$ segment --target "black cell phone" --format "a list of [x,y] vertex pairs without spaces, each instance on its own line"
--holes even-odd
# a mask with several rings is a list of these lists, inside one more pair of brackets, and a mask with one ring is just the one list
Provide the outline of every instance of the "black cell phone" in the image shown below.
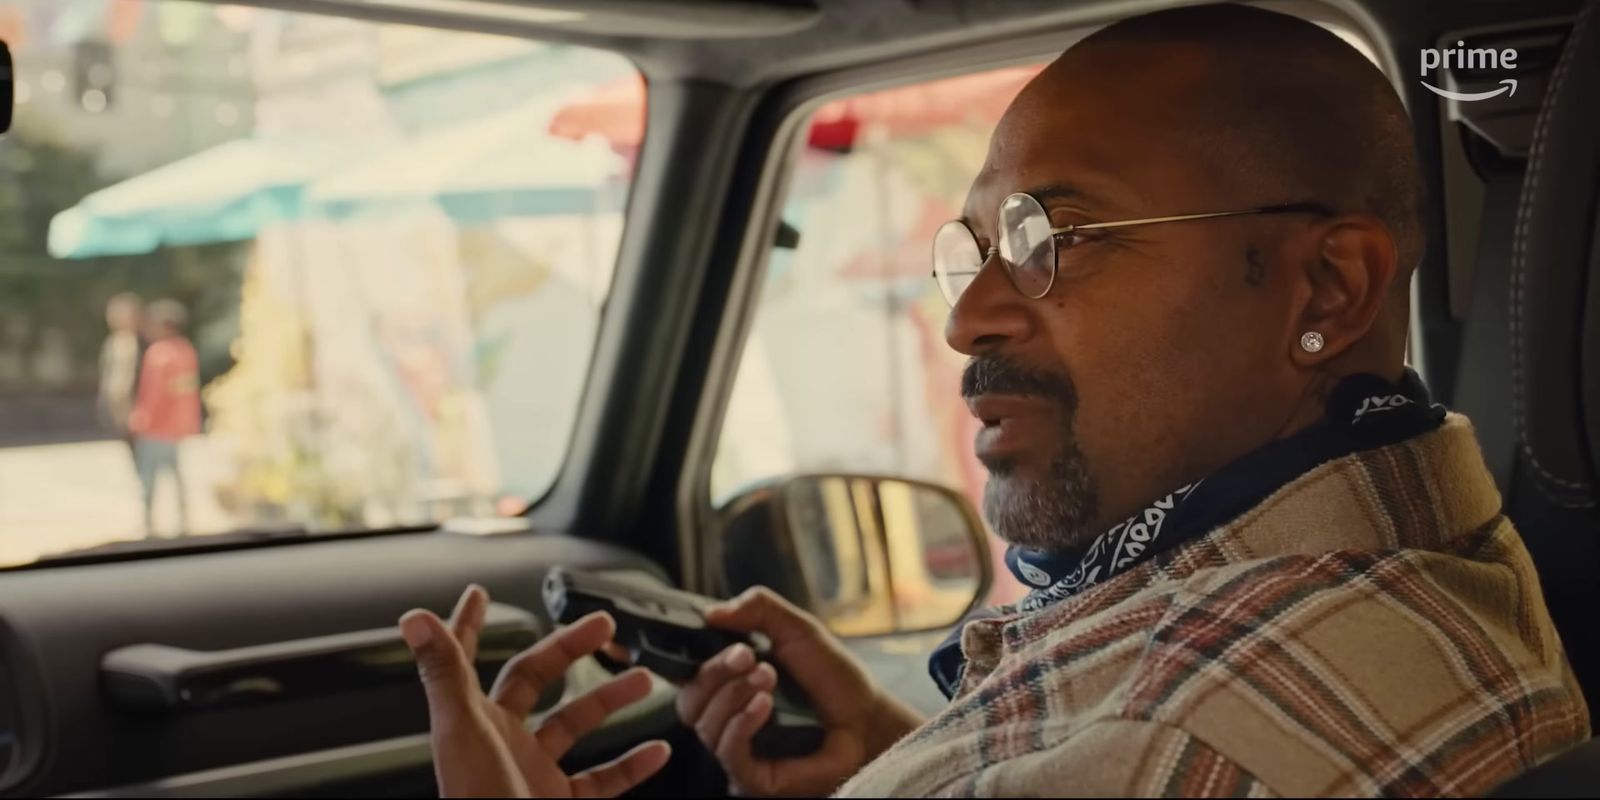
[[713,628],[704,618],[703,611],[713,599],[665,587],[555,566],[547,572],[542,589],[546,608],[553,621],[565,625],[595,611],[606,611],[617,622],[616,642],[628,650],[634,662],[673,682],[692,680],[702,663],[738,642],[750,646],[759,659],[773,665],[779,675],[771,718],[751,742],[755,756],[766,758],[800,757],[816,751],[821,745],[825,733],[802,691],[771,658],[771,642],[758,633],[749,635]]

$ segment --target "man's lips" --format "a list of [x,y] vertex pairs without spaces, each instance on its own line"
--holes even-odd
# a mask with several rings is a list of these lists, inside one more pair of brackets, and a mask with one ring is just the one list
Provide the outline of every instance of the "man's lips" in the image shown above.
[[967,398],[969,410],[984,426],[975,437],[975,452],[979,459],[986,461],[1008,457],[1017,451],[1037,443],[1039,436],[1032,422],[1049,411],[1049,401],[1044,398],[1020,395],[985,394]]
[[1047,404],[1046,399],[1032,396],[1009,394],[983,394],[967,398],[967,405],[972,415],[987,427],[999,424],[1008,419],[1039,414]]

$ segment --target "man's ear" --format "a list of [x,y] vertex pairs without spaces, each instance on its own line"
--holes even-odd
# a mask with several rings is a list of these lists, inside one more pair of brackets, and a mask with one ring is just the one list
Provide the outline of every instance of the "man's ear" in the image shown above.
[[1316,332],[1322,337],[1323,347],[1317,352],[1309,352],[1300,346],[1298,334],[1292,346],[1292,358],[1303,367],[1321,364],[1338,356],[1368,335],[1386,303],[1397,273],[1398,255],[1395,241],[1385,224],[1371,213],[1343,214],[1320,227],[1319,248],[1307,270],[1310,292],[1301,314],[1299,333]]

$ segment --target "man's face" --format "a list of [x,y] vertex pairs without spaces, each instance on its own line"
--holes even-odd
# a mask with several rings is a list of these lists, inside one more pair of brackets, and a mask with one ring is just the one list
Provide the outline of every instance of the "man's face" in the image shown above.
[[[1283,343],[1290,334],[1293,281],[1285,266],[1304,256],[1264,217],[1243,217],[1095,231],[1063,238],[1054,288],[1043,298],[1030,300],[1012,286],[999,259],[990,259],[951,312],[946,333],[949,345],[971,357],[962,392],[984,426],[975,440],[976,453],[990,472],[984,511],[999,535],[1014,543],[1042,550],[1078,546],[1147,503],[1273,438],[1297,390]],[[1203,88],[1203,70],[1176,59],[1173,47],[1154,51],[1114,45],[1072,51],[1023,91],[996,131],[985,167],[969,193],[963,214],[984,251],[995,244],[997,208],[1009,193],[1028,192],[1041,200],[1054,226],[1239,209],[1306,198],[1242,197],[1220,185],[1193,133],[1191,97]]]

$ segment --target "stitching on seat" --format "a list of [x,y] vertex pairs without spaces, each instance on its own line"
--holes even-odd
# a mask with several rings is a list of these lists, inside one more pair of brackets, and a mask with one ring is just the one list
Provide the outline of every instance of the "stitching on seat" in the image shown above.
[[[1537,193],[1541,175],[1545,138],[1555,110],[1553,101],[1542,108],[1537,119],[1529,159],[1529,173],[1522,190],[1514,239],[1512,302],[1510,311],[1512,344],[1513,403],[1520,449],[1538,474],[1549,482],[1569,490],[1588,491],[1593,488],[1589,482],[1570,481],[1555,475],[1543,467],[1527,439],[1526,406],[1523,387],[1522,340],[1522,306],[1526,265],[1526,234],[1533,199]],[[1586,21],[1599,1],[1590,0],[1580,12],[1549,88],[1547,97],[1558,98],[1570,65],[1587,29]],[[1551,498],[1554,502],[1567,507],[1591,507],[1596,504],[1593,499],[1577,503]]]

